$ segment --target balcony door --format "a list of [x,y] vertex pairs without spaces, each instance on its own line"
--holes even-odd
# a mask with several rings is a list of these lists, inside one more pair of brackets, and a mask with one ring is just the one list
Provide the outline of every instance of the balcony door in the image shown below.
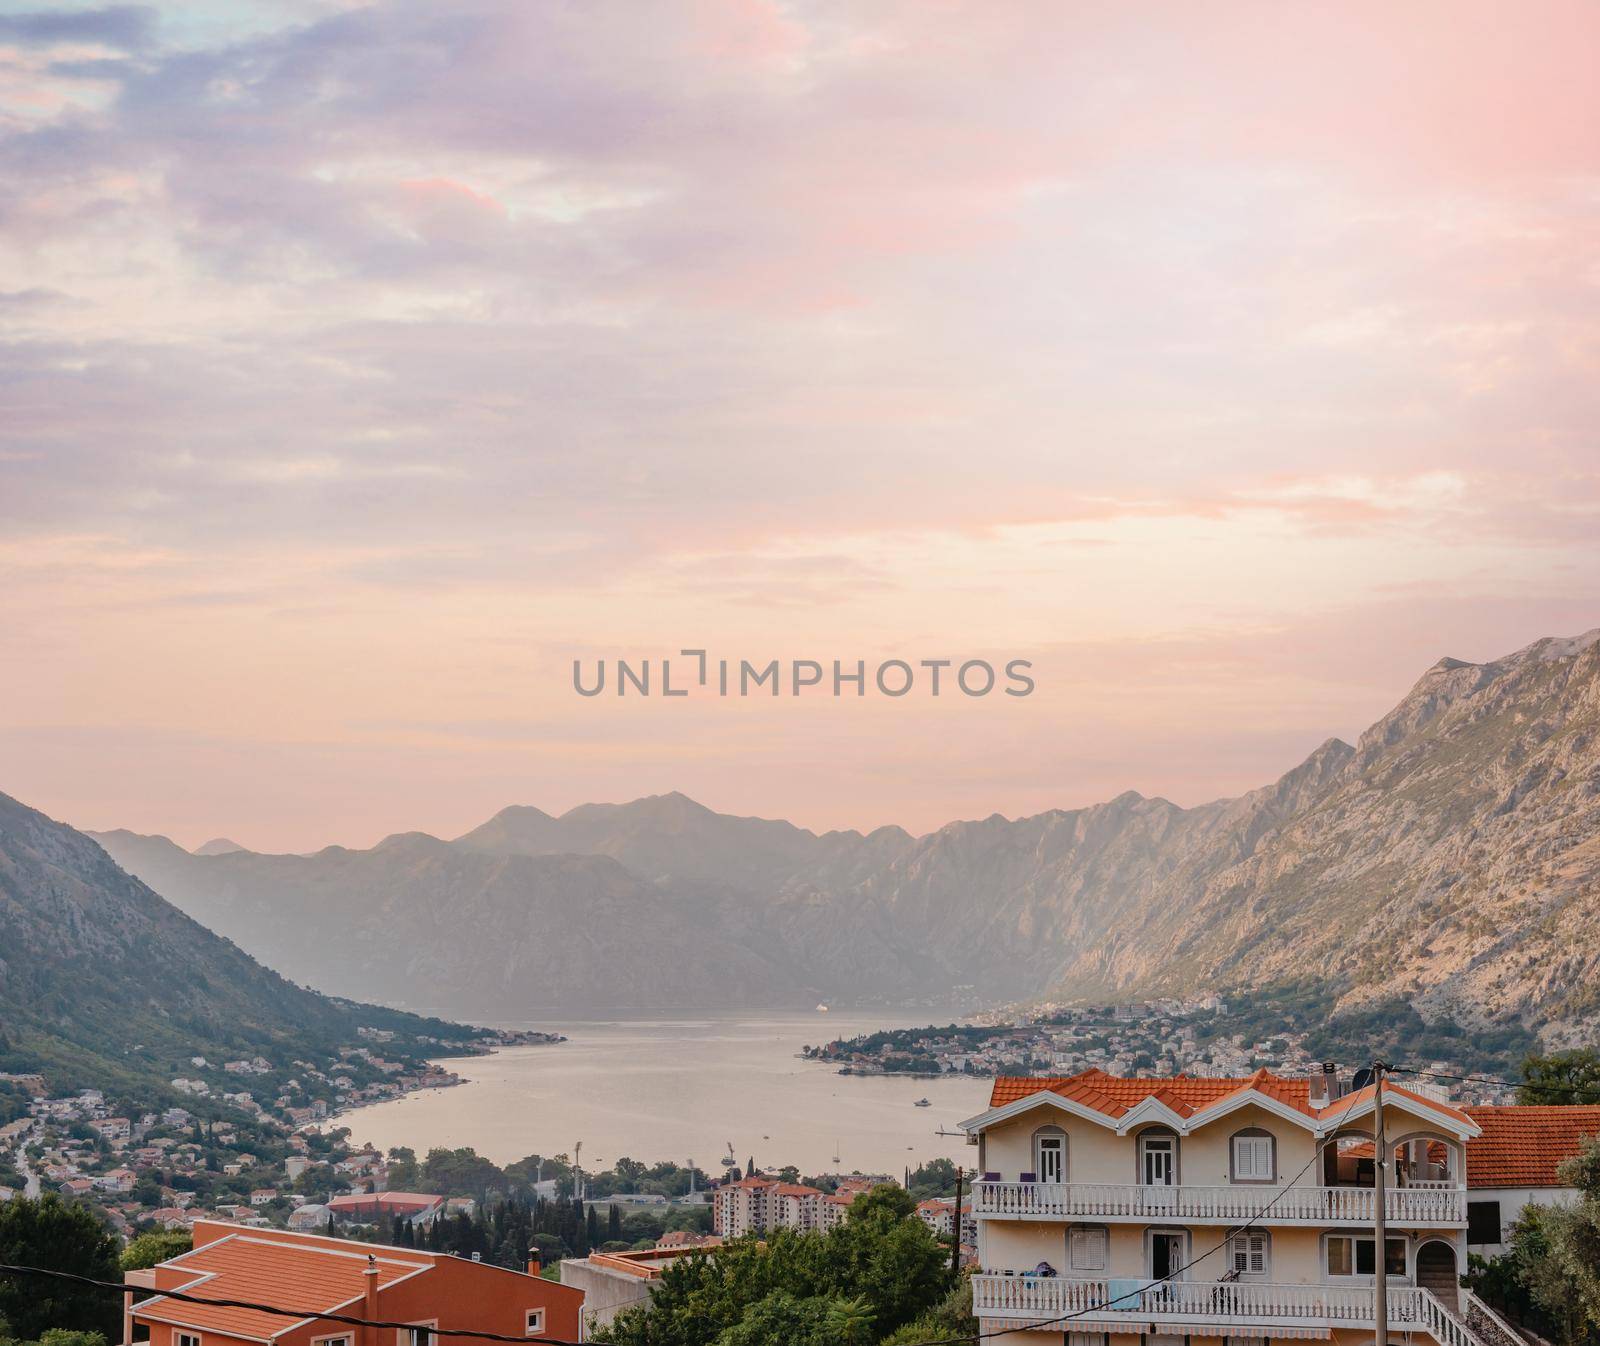
[[1181,1279],[1181,1274],[1187,1260],[1186,1256],[1187,1236],[1179,1232],[1165,1232],[1157,1230],[1148,1235],[1148,1272],[1150,1281],[1161,1281]]
[[1145,1186],[1158,1187],[1170,1187],[1176,1184],[1176,1142],[1174,1137],[1163,1135],[1143,1136],[1140,1141],[1141,1161],[1141,1181]]
[[1035,1167],[1038,1183],[1062,1185],[1066,1180],[1066,1138],[1064,1134],[1053,1132],[1041,1132],[1035,1136]]

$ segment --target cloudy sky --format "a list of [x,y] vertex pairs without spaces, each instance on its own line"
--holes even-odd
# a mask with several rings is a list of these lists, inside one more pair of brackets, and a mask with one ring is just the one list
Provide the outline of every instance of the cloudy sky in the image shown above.
[[[107,8],[0,2],[0,788],[71,822],[294,850],[417,828],[453,835],[511,801],[551,808],[681,788],[711,806],[825,826],[909,825],[1094,802],[1130,788],[1190,803],[1266,783],[1331,734],[1354,737],[1441,655],[1487,660],[1539,637],[1600,626],[1600,447],[1596,447],[1600,9],[1589,3],[1119,3],[442,0],[231,0]],[[572,659],[656,658],[687,646],[749,659],[1031,658],[1039,688],[1031,698],[580,699],[571,690]]]

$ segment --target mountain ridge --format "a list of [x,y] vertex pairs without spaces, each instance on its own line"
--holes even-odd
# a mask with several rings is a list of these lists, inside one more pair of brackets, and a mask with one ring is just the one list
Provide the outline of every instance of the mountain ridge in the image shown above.
[[106,850],[87,836],[5,795],[0,796],[0,1069],[44,1070],[54,1086],[127,1090],[152,1100],[177,1097],[169,1082],[179,1073],[190,1074],[196,1054],[222,1060],[265,1053],[284,1066],[297,1055],[335,1063],[338,1046],[355,1043],[364,1025],[411,1035],[477,1037],[480,1032],[335,998],[295,985],[185,914],[116,864]]
[[[1101,803],[1025,816],[956,820],[919,837],[894,827],[815,833],[780,820],[718,814],[678,792],[551,813],[515,804],[451,841],[384,842],[366,852],[330,848],[314,857],[194,856],[161,840],[106,833],[108,848],[177,902],[312,982],[327,974],[304,944],[265,927],[287,899],[323,946],[371,950],[363,995],[393,996],[384,963],[418,964],[407,939],[429,929],[428,866],[447,868],[455,926],[518,1008],[554,1007],[560,994],[603,1007],[731,1006],[852,1000],[913,1001],[956,988],[977,999],[1123,997],[1321,976],[1342,1006],[1401,995],[1426,1012],[1474,1022],[1538,1013],[1554,1042],[1580,1033],[1588,983],[1600,982],[1600,921],[1587,921],[1582,902],[1600,873],[1600,628],[1573,638],[1544,638],[1485,664],[1441,658],[1353,744],[1329,737],[1277,779],[1242,795],[1186,807],[1129,790]],[[418,966],[436,994],[462,995],[444,956]],[[469,993],[464,1002],[429,1000],[461,1012],[483,1012]],[[1553,978],[1529,970],[1538,959],[1555,960]],[[538,969],[542,992],[521,980]]]

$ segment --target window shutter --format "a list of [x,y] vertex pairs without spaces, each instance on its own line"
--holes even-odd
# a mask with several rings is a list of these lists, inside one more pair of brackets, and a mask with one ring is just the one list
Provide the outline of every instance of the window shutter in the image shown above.
[[1073,1270],[1106,1270],[1108,1237],[1107,1230],[1099,1228],[1080,1228],[1072,1230],[1070,1252]]
[[1267,1244],[1265,1234],[1248,1232],[1234,1236],[1230,1256],[1230,1263],[1232,1270],[1242,1275],[1265,1275],[1267,1268]]
[[1236,1178],[1240,1180],[1259,1181],[1269,1181],[1273,1178],[1272,1143],[1271,1137],[1259,1136],[1239,1136],[1234,1138],[1234,1166]]

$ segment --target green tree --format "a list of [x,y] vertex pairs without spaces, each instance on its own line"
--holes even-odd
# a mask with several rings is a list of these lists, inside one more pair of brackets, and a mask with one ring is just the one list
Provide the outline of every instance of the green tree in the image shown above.
[[[0,1206],[0,1262],[66,1272],[103,1281],[120,1281],[116,1240],[85,1207],[65,1203],[52,1193],[37,1201],[18,1197]],[[120,1308],[117,1295],[48,1279],[15,1276],[0,1279],[0,1319],[16,1337],[32,1341],[52,1327],[110,1334],[120,1330]]]
[[832,1301],[827,1313],[827,1326],[831,1339],[846,1346],[864,1346],[873,1339],[873,1331],[875,1316],[864,1296],[858,1295],[848,1299],[837,1298]]
[[905,1192],[885,1186],[857,1199],[845,1224],[826,1233],[780,1229],[761,1239],[749,1237],[676,1261],[664,1271],[648,1310],[624,1310],[600,1337],[616,1346],[754,1346],[783,1340],[786,1346],[866,1342],[916,1320],[943,1302],[951,1285],[946,1255],[924,1224],[910,1213],[915,1207]]
[[60,1328],[51,1328],[41,1335],[39,1346],[106,1346],[106,1338],[101,1332],[95,1331],[89,1332]]
[[1530,1055],[1524,1060],[1522,1068],[1524,1083],[1518,1088],[1518,1102],[1525,1104],[1600,1104],[1600,1053],[1591,1047],[1561,1051],[1544,1056]]
[[715,1339],[715,1346],[770,1346],[780,1342],[788,1346],[835,1346],[839,1339],[834,1330],[835,1314],[842,1302],[821,1296],[800,1298],[785,1291],[777,1291],[753,1305],[738,1322],[723,1330]]
[[942,1303],[883,1339],[882,1346],[918,1346],[922,1343],[970,1337],[975,1338],[979,1328],[972,1310],[971,1281],[964,1276]]
[[143,1233],[132,1240],[122,1252],[120,1262],[123,1271],[146,1269],[191,1250],[193,1244],[191,1234],[179,1230],[164,1230]]
[[1568,1346],[1587,1346],[1600,1342],[1600,1137],[1590,1137],[1580,1153],[1564,1162],[1557,1171],[1563,1185],[1579,1189],[1579,1199],[1571,1205],[1528,1205],[1514,1228],[1510,1253],[1518,1276],[1535,1302],[1559,1324]]

